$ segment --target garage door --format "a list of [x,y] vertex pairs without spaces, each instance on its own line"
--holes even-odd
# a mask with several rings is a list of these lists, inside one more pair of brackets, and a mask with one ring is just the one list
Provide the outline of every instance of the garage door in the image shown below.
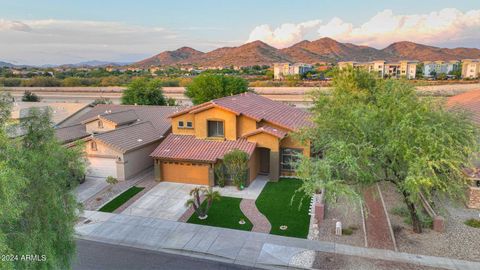
[[163,162],[161,170],[162,174],[162,180],[168,182],[173,182],[193,184],[204,185],[209,185],[209,181],[208,177],[209,173],[209,164],[194,164],[190,163],[170,162]]
[[87,176],[94,177],[100,177],[105,178],[109,176],[117,177],[117,169],[116,160],[111,158],[110,158],[89,157],[91,158],[88,158],[89,163],[90,163],[87,170]]

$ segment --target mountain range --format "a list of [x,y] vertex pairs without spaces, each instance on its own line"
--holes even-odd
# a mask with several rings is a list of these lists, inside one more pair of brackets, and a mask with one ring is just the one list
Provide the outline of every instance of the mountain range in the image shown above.
[[471,58],[480,58],[480,49],[474,48],[442,48],[404,41],[394,43],[382,49],[348,43],[342,43],[330,38],[322,38],[314,41],[305,40],[283,49],[277,49],[261,41],[255,41],[236,47],[224,47],[205,53],[189,47],[183,47],[173,51],[165,51],[154,56],[132,64],[132,66],[147,68],[152,66],[193,65],[213,67],[218,66],[237,66],[270,65],[276,62],[299,62],[311,64],[325,62],[334,63],[340,61],[361,61],[384,60],[388,61],[409,60],[427,61],[444,60],[457,60]]

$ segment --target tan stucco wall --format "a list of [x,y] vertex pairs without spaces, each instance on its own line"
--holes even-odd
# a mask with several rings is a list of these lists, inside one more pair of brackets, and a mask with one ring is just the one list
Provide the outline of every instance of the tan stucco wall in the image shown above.
[[[195,126],[196,128],[195,122],[195,118],[193,114],[188,113],[172,118],[172,132],[173,134],[190,135],[194,135],[195,133]],[[178,122],[183,120],[185,128],[179,128],[178,126]],[[193,128],[186,128],[186,122],[192,122],[193,126]]]
[[243,116],[245,115],[241,115],[237,117],[237,138],[239,138],[243,136],[243,135],[253,131],[257,129],[257,122],[253,119],[249,117]]
[[224,131],[225,139],[230,140],[236,140],[237,128],[236,120],[236,116],[234,113],[226,111],[222,109],[216,108],[212,108],[195,114],[195,119],[194,124],[196,125],[194,131],[195,129],[195,136],[198,138],[205,138],[208,136],[207,127],[207,120],[220,121],[224,121]]
[[248,137],[247,139],[249,142],[253,142],[257,143],[257,147],[262,147],[270,149],[271,151],[278,152],[279,150],[279,139],[276,137],[272,135],[264,133],[258,133],[260,134],[253,135]]
[[103,128],[99,128],[98,126],[98,122],[102,120],[96,120],[91,122],[90,122],[85,125],[86,131],[89,133],[97,132],[100,133],[115,129],[116,127],[113,123],[106,121],[102,121],[103,123]]
[[250,158],[249,163],[249,183],[251,183],[257,176],[260,170],[260,166],[259,151],[256,149]]
[[124,154],[124,158],[121,160],[124,162],[124,166],[125,178],[128,179],[146,169],[153,166],[153,159],[149,156],[161,142],[157,142],[147,145],[142,148]]
[[293,136],[288,135],[288,136],[281,140],[280,144],[280,148],[290,148],[303,149],[303,155],[309,157],[310,155],[310,148],[309,144],[305,145],[299,142],[292,137]]
[[119,151],[115,150],[110,147],[99,141],[95,141],[97,145],[97,151],[95,151],[91,150],[91,142],[94,140],[89,140],[85,145],[85,153],[89,156],[107,157],[111,157],[116,158],[124,155]]

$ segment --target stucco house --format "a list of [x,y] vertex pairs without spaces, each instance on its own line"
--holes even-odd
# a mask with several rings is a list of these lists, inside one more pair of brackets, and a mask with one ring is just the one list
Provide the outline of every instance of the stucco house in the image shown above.
[[[448,98],[447,105],[450,109],[451,108],[459,107],[466,110],[471,113],[471,119],[480,127],[480,90],[471,91]],[[471,183],[468,189],[467,194],[468,198],[467,205],[468,207],[473,208],[480,209],[480,159],[478,159],[473,162],[476,167],[474,170],[468,169],[464,171],[470,179]]]
[[57,139],[68,146],[80,140],[85,141],[85,151],[88,161],[87,176],[105,178],[111,175],[119,180],[126,180],[147,169],[153,165],[153,160],[149,155],[156,148],[163,138],[169,134],[171,130],[170,120],[168,116],[178,111],[178,107],[170,106],[146,106],[99,104],[86,113],[59,126],[56,130]]
[[226,153],[235,149],[242,150],[249,155],[248,184],[254,180],[258,174],[268,175],[270,180],[275,181],[281,176],[294,175],[291,163],[298,153],[310,156],[310,146],[301,144],[292,137],[291,133],[311,124],[309,112],[251,93],[244,93],[238,95],[225,97],[210,101],[175,113],[170,116],[172,128],[172,133],[164,139],[151,155],[154,159],[155,177],[157,181],[178,182],[213,186],[215,182],[214,169]]

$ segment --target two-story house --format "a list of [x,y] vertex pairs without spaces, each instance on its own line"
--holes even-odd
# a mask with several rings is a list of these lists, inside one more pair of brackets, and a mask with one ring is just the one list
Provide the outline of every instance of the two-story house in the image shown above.
[[268,175],[270,180],[275,181],[281,176],[294,175],[292,161],[296,158],[297,154],[310,155],[310,146],[301,144],[292,137],[292,133],[312,124],[309,113],[294,107],[251,93],[245,93],[217,99],[178,112],[170,116],[172,128],[172,133],[166,137],[151,155],[154,159],[155,177],[157,181],[178,182],[214,186],[215,182],[214,169],[226,153],[235,149],[242,150],[249,155],[248,185],[260,174]]
[[98,104],[86,113],[73,117],[62,123],[57,127],[55,135],[59,141],[67,146],[71,145],[80,140],[84,140],[85,153],[88,161],[87,176],[103,178],[111,176],[121,180],[126,180],[153,166],[153,160],[149,155],[171,131],[170,120],[168,116],[177,111],[179,107],[171,106],[144,106],[128,105]]

